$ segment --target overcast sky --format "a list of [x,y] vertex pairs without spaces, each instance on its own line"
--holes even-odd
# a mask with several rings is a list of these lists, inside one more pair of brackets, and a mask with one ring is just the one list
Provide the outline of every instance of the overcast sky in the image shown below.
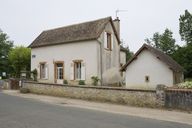
[[44,30],[54,28],[96,19],[106,17],[111,15],[114,20],[115,16],[115,10],[126,10],[128,11],[117,13],[121,21],[121,39],[126,43],[124,44],[129,45],[130,49],[135,52],[144,43],[144,39],[148,37],[152,37],[154,32],[163,32],[167,28],[171,29],[174,33],[174,37],[179,45],[183,44],[180,39],[179,30],[179,16],[187,9],[192,13],[192,0],[0,0],[0,27],[3,31],[8,34],[11,40],[13,40],[15,45],[22,45],[27,46]]

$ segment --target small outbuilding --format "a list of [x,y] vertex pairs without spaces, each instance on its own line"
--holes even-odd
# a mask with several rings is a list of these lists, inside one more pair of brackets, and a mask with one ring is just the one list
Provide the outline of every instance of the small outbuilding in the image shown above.
[[146,44],[144,44],[135,54],[122,68],[123,69],[120,70],[125,71],[126,77],[125,75],[126,87],[129,88],[156,88],[157,84],[162,84],[170,87],[178,83],[182,82],[184,78],[183,75],[183,68],[174,60],[169,56],[164,53],[160,50]]

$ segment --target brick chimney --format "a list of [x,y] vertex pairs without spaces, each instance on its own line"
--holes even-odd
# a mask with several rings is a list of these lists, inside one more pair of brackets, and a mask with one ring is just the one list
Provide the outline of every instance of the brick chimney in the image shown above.
[[113,23],[117,32],[117,34],[120,40],[120,21],[118,17],[115,17],[117,18],[113,20]]

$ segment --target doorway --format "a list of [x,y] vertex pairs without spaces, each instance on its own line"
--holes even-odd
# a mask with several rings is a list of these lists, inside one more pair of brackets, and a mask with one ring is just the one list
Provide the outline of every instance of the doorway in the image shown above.
[[59,62],[55,62],[55,67],[54,65],[55,69],[54,72],[55,70],[55,83],[59,84],[63,84],[64,76],[64,63],[61,61],[57,61]]

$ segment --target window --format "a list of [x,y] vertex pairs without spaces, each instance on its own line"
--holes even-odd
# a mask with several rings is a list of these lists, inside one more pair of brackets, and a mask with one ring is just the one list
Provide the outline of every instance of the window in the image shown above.
[[74,78],[77,80],[81,80],[81,66],[82,68],[81,62],[74,62]]
[[107,48],[111,50],[111,34],[109,33],[107,33]]
[[32,58],[36,58],[36,55],[32,55]]
[[149,82],[150,81],[149,76],[145,76],[145,82]]
[[73,60],[72,64],[71,62],[70,75],[70,80],[85,80],[86,74],[85,66],[85,62],[82,61],[84,60]]
[[113,46],[113,37],[111,33],[105,32],[104,35],[104,48],[110,50],[112,50]]
[[46,77],[46,64],[44,63],[40,63],[40,77],[41,79],[45,79]]

